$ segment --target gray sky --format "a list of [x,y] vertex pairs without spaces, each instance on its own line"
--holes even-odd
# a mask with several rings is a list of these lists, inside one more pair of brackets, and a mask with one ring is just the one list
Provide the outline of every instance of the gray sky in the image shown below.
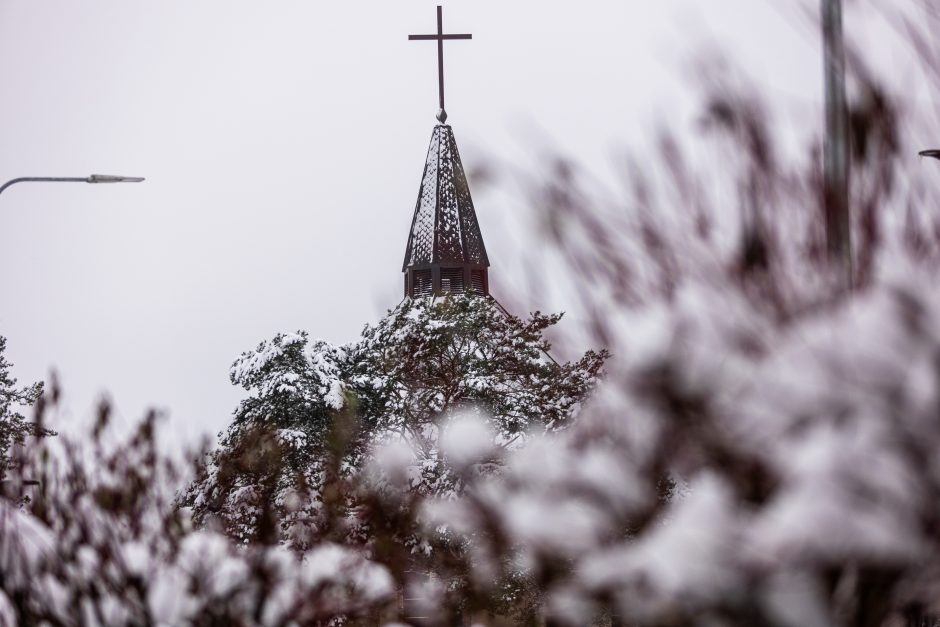
[[[0,103],[0,179],[29,175],[83,175],[96,172],[147,176],[143,185],[20,185],[0,196],[0,327],[20,381],[44,379],[52,367],[60,373],[70,413],[56,427],[67,431],[82,421],[104,391],[114,400],[122,420],[130,422],[151,406],[169,410],[174,434],[182,439],[224,428],[241,393],[228,382],[228,367],[237,354],[280,331],[303,329],[332,342],[346,342],[401,298],[400,265],[436,107],[435,44],[407,41],[407,34],[434,32],[436,1],[414,0],[343,2],[215,0],[0,0],[0,55],[4,60],[4,97]],[[447,0],[444,5],[445,30],[474,33],[473,42],[452,42],[446,48],[448,110],[466,166],[471,170],[489,157],[526,163],[529,139],[549,140],[588,165],[603,169],[618,146],[643,140],[662,122],[687,123],[694,104],[691,65],[699,51],[742,53],[746,69],[763,78],[771,96],[811,105],[819,98],[818,60],[810,33],[764,0],[585,0]],[[520,242],[529,241],[520,207],[498,203],[495,195],[476,192],[474,197],[491,260],[494,292],[508,294],[520,278]],[[577,302],[556,305],[575,312],[568,324],[577,324]]]

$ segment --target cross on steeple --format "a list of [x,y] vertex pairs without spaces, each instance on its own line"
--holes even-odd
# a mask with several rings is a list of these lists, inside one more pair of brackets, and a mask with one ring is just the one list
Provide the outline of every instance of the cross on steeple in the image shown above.
[[437,33],[430,35],[410,35],[408,40],[424,40],[437,41],[438,47],[439,100],[440,110],[437,116],[438,120],[442,123],[446,122],[447,116],[445,109],[444,92],[443,46],[443,40],[472,39],[472,34],[443,34],[442,6],[437,6]]

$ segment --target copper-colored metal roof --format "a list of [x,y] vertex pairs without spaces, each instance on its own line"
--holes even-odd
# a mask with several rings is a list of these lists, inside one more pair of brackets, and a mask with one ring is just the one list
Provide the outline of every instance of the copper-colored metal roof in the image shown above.
[[489,263],[467,182],[452,129],[449,125],[439,124],[433,131],[403,264],[403,271],[410,267],[438,264],[461,264],[488,267]]

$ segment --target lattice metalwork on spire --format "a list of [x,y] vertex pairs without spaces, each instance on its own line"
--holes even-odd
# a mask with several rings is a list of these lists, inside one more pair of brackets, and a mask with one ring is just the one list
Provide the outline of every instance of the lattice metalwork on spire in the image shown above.
[[489,263],[466,178],[452,129],[449,125],[437,125],[433,132],[427,158],[403,265],[403,271],[410,267],[428,266],[434,264],[454,264],[487,267]]

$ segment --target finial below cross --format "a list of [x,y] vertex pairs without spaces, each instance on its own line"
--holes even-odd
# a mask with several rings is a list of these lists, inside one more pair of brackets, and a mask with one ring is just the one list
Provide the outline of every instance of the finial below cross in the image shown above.
[[440,111],[437,115],[438,119],[442,124],[446,122],[447,116],[445,109],[444,94],[443,44],[444,40],[468,39],[472,39],[472,34],[443,34],[442,6],[437,6],[437,34],[427,35],[410,35],[408,40],[426,40],[437,41],[438,47],[439,98]]

